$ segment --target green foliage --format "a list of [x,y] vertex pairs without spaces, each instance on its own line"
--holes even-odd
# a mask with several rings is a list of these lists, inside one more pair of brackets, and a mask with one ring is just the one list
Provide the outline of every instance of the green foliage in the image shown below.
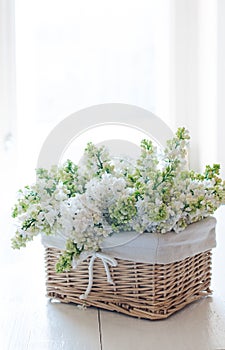
[[125,229],[129,228],[129,223],[131,219],[135,216],[137,211],[136,209],[135,202],[136,204],[135,196],[131,196],[120,200],[116,203],[116,205],[110,207],[109,209],[109,213],[113,228],[117,231],[119,227],[123,227]]
[[72,197],[76,195],[79,191],[78,185],[79,183],[78,166],[71,161],[72,160],[67,160],[65,164],[60,168],[59,169],[59,179],[66,188],[68,192],[68,197]]
[[34,236],[35,235],[28,235],[22,234],[17,230],[14,237],[11,240],[11,244],[13,249],[20,249],[22,247],[26,247],[27,242],[32,241]]
[[72,267],[72,262],[74,258],[75,257],[79,256],[82,251],[82,249],[78,249],[77,244],[72,241],[73,240],[68,240],[66,245],[66,249],[60,256],[56,264],[56,272],[60,273],[65,271],[69,271]]
[[189,140],[190,138],[190,136],[186,128],[182,127],[181,127],[177,129],[176,136],[178,140]]
[[115,167],[111,164],[111,160],[108,152],[105,146],[98,147],[96,146],[91,142],[89,142],[86,147],[84,153],[87,170],[89,170],[89,174],[88,178],[90,178],[90,175],[94,177],[94,176],[101,177],[102,174],[107,173],[113,173]]

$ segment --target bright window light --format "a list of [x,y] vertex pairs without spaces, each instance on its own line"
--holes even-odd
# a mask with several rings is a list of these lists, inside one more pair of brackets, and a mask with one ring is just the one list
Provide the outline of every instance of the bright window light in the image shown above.
[[19,162],[21,169],[26,170],[21,176],[23,181],[30,178],[29,171],[35,168],[38,154],[44,140],[53,127],[61,120],[77,110],[96,104],[117,102],[137,105],[149,110],[163,118],[167,122],[169,105],[170,43],[170,1],[164,0],[117,1],[110,2],[102,0],[93,1],[89,0],[76,1],[68,0],[63,2],[47,0],[21,0],[16,3],[16,46],[19,154]]

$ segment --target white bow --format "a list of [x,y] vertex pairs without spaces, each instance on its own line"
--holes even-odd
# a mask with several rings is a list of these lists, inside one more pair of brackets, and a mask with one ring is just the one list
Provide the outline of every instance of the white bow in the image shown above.
[[[89,271],[89,280],[87,288],[84,294],[80,295],[80,299],[87,299],[88,296],[92,288],[93,282],[93,268],[94,262],[96,258],[100,258],[101,259],[104,266],[107,278],[108,283],[115,285],[111,277],[108,264],[109,265],[112,266],[117,266],[117,261],[113,258],[109,256],[99,252],[95,252],[91,254],[92,255],[90,260],[88,269]],[[73,267],[76,268],[79,263],[87,258],[87,254],[85,254],[79,261],[74,261]],[[90,254],[90,253],[88,254],[89,256]]]

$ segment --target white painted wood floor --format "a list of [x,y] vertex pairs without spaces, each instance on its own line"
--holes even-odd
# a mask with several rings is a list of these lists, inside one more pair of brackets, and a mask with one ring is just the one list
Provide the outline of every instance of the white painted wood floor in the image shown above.
[[213,258],[213,272],[212,287],[214,291],[213,296],[194,303],[164,321],[149,321],[132,318],[113,312],[102,311],[92,308],[80,311],[76,306],[49,302],[45,296],[45,281],[43,249],[39,241],[31,243],[28,248],[18,251],[13,251],[10,247],[10,238],[14,233],[8,217],[9,211],[1,205],[1,232],[0,245],[1,249],[0,262],[1,279],[0,292],[0,350],[57,350],[61,349],[70,350],[138,350],[158,349],[177,350],[217,350],[225,349],[225,218],[225,207],[220,208],[215,215],[218,219],[217,232],[217,247],[214,251]]

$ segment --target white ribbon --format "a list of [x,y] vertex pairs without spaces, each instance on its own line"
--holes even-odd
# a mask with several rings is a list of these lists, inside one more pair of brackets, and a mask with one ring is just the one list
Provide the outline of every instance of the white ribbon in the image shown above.
[[97,253],[93,253],[90,260],[88,269],[89,271],[89,280],[87,288],[84,294],[80,295],[80,299],[87,299],[88,296],[92,288],[93,284],[93,268],[94,262],[96,258],[100,258],[101,259],[104,266],[107,278],[108,283],[115,285],[111,277],[108,264],[109,265],[112,266],[117,266],[117,261],[113,258],[109,256],[98,252],[99,253],[95,252]]

